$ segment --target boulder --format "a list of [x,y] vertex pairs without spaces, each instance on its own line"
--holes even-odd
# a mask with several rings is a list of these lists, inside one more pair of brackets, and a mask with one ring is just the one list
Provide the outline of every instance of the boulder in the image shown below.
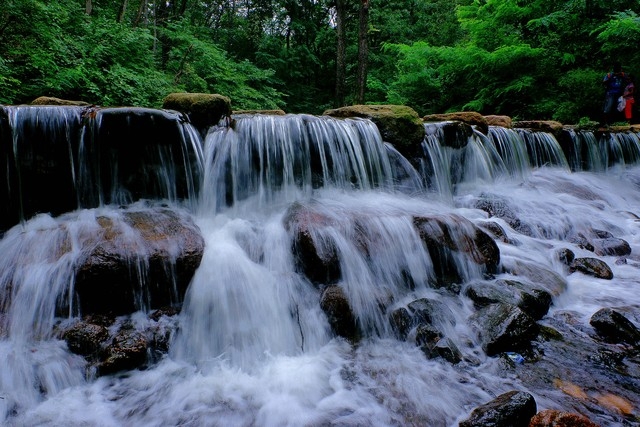
[[233,110],[232,114],[237,115],[243,115],[241,114],[252,115],[260,114],[265,115],[286,115],[285,111],[278,109],[274,109],[276,110]]
[[103,353],[100,361],[97,366],[100,375],[106,375],[125,370],[137,369],[142,367],[146,364],[147,358],[148,343],[146,337],[141,333],[130,327],[126,327],[119,330],[110,343],[103,349]]
[[144,210],[127,209],[123,211],[120,217],[98,217],[99,231],[88,254],[77,270],[75,281],[75,289],[79,298],[80,308],[83,314],[102,313],[125,314],[144,309],[151,309],[181,303],[189,283],[202,258],[204,247],[204,241],[197,227],[190,217],[164,207]]
[[64,106],[87,106],[85,107],[91,106],[91,104],[83,101],[69,100],[62,99],[54,97],[41,96],[32,101],[30,105],[41,105]]
[[79,321],[62,333],[62,337],[66,342],[69,349],[73,353],[85,356],[93,356],[101,349],[103,344],[109,336],[109,332],[106,326],[92,323],[89,321]]
[[527,427],[531,419],[537,412],[537,405],[533,396],[529,393],[513,390],[500,395],[491,401],[474,409],[469,417],[465,420],[459,423],[459,427]]
[[528,427],[598,427],[600,426],[592,422],[587,418],[579,414],[560,411],[558,410],[545,410],[538,413],[531,419]]
[[342,337],[355,342],[359,339],[359,331],[350,305],[346,295],[341,287],[336,285],[332,285],[325,288],[321,295],[320,304],[321,308],[327,316],[330,326],[335,334]]
[[202,131],[210,127],[218,124],[222,118],[228,117],[232,114],[230,98],[217,94],[193,93],[170,93],[163,101],[163,109],[175,110],[187,115],[192,124]]
[[495,126],[507,128],[512,128],[512,121],[511,117],[502,115],[486,115],[484,117],[486,121],[489,126]]
[[517,306],[537,321],[547,314],[553,298],[549,292],[539,287],[528,285],[518,281],[501,279],[493,282],[480,282],[470,284],[466,289],[465,294],[477,305],[482,307],[494,303],[501,302],[511,304]]
[[469,124],[457,121],[444,121],[446,122],[426,123],[425,126],[425,131],[427,135],[438,135],[438,140],[441,146],[450,147],[456,149],[463,148],[467,146],[469,138],[473,135],[473,129]]
[[[421,238],[425,243],[434,261],[434,267],[437,260],[444,261],[439,251],[443,248],[463,253],[477,264],[484,265],[487,271],[491,273],[495,272],[500,262],[500,253],[496,242],[486,233],[465,218],[458,215],[453,214],[446,216],[429,216],[415,217],[413,222]],[[450,270],[449,266],[443,265],[443,270]]]
[[628,242],[622,239],[617,238],[613,237],[608,237],[606,238],[592,239],[592,244],[594,249],[594,253],[599,256],[625,256],[631,254],[631,248]]
[[479,199],[475,201],[474,206],[476,208],[485,211],[491,217],[497,217],[503,219],[511,227],[516,231],[527,236],[533,236],[533,230],[531,226],[521,221],[517,214],[517,210],[510,206],[506,200],[498,196],[490,194],[482,194]]
[[528,121],[518,121],[513,123],[513,127],[518,128],[524,128],[536,131],[546,132],[548,133],[557,134],[563,130],[563,124],[559,122],[555,121],[533,120]]
[[295,202],[288,210],[284,218],[284,225],[286,230],[293,234],[292,248],[297,268],[315,285],[327,285],[337,283],[341,277],[340,263],[336,249],[332,242],[316,242],[313,230],[319,226],[330,224],[332,220],[326,216],[310,207]]
[[487,355],[492,356],[507,351],[515,351],[528,347],[530,343],[537,335],[539,331],[539,327],[533,318],[518,307],[507,303],[494,303],[482,308],[472,315],[471,321],[478,329],[482,347]]
[[596,258],[586,257],[574,259],[570,266],[570,271],[573,272],[577,271],[587,275],[602,279],[609,280],[613,279],[613,273],[610,267],[603,261]]
[[456,121],[465,123],[472,126],[476,126],[477,129],[484,134],[488,134],[488,123],[484,116],[477,112],[453,112],[449,113],[428,115],[423,117],[423,121],[427,122],[448,121]]
[[562,276],[554,271],[550,270],[544,266],[536,263],[527,262],[522,260],[514,260],[512,264],[505,268],[505,272],[509,273],[515,276],[519,276],[527,278],[533,284],[546,290],[553,296],[559,296],[566,290],[568,285],[566,279]]
[[396,149],[406,157],[411,159],[422,154],[422,149],[421,145],[425,136],[424,126],[417,113],[409,107],[400,105],[354,105],[325,111],[324,115],[340,118],[360,117],[368,119],[375,123],[379,130],[383,140],[394,145]]
[[597,333],[609,342],[618,343],[622,342],[633,345],[640,345],[640,329],[633,324],[632,322],[619,312],[610,308],[602,308],[592,315],[589,323],[593,326]]

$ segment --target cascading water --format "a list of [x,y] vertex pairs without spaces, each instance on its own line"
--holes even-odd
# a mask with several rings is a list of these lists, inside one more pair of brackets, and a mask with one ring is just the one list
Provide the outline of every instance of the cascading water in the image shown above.
[[[640,301],[637,295],[640,203],[640,169],[634,162],[638,135],[616,136],[622,149],[609,151],[606,169],[596,159],[575,170],[552,135],[490,127],[488,137],[474,131],[460,134],[447,143],[441,130],[428,131],[418,169],[382,139],[370,120],[305,116],[235,116],[232,125],[211,128],[200,150],[197,132],[183,123],[173,135],[185,143],[135,151],[157,166],[177,157],[178,165],[149,169],[141,162],[121,158],[127,147],[114,143],[106,121],[149,115],[176,128],[173,113],[140,111],[133,117],[121,111],[105,111],[73,125],[70,161],[80,200],[89,200],[88,189],[97,188],[98,202],[54,218],[44,213],[8,230],[0,242],[0,353],[4,361],[0,374],[0,417],[6,425],[152,425],[271,426],[296,425],[455,426],[475,407],[510,389],[524,390],[534,395],[539,409],[550,408],[583,413],[602,426],[633,425],[639,421],[638,359],[597,340],[588,319],[600,307],[617,307],[638,325]],[[103,256],[105,246],[96,236],[104,237],[111,246],[126,249],[132,281],[139,291],[128,316],[125,303],[112,330],[123,324],[136,331],[168,329],[167,352],[151,358],[146,368],[96,377],[85,359],[70,352],[58,333],[91,308],[101,315],[109,315],[90,286],[98,276],[82,275],[89,260]],[[475,319],[479,310],[469,295],[503,281],[550,293],[554,303],[540,322],[545,328],[522,364],[512,364],[503,352],[489,355]],[[191,238],[151,247],[177,228],[174,222],[151,233],[148,220],[194,220],[204,241],[204,253],[186,291],[179,315],[147,316],[158,305],[176,303],[176,295],[158,302],[156,270],[164,270],[175,294],[181,289],[175,272],[182,271],[181,255],[191,252]],[[567,247],[578,257],[595,256],[585,243],[602,244],[607,238],[590,238],[595,229],[629,242],[631,256],[598,255],[613,269],[612,281],[569,271],[554,254]],[[324,306],[328,293],[339,289],[348,302],[357,338],[336,337],[336,318]],[[429,328],[398,321],[403,313],[424,317],[441,338],[438,353],[425,351]],[[500,260],[491,257],[491,245],[477,237],[497,228],[503,233],[493,233]],[[155,257],[167,253],[170,263],[158,264]],[[304,264],[312,243],[314,261]],[[22,132],[17,145],[29,143]],[[552,329],[565,339],[550,338]],[[108,304],[118,305],[119,292]]]

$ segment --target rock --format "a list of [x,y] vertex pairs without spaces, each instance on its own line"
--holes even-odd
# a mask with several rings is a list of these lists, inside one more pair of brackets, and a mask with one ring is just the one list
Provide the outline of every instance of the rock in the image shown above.
[[395,334],[397,338],[401,340],[405,340],[412,326],[411,323],[411,316],[406,308],[401,307],[392,311],[389,317],[391,327]]
[[283,110],[277,109],[275,110],[233,110],[232,114],[236,115],[240,115],[244,114],[249,115],[254,115],[258,114],[267,115],[286,115],[286,114]]
[[570,266],[573,261],[574,261],[575,257],[575,256],[574,252],[567,248],[562,248],[556,251],[556,256],[559,261],[568,266]]
[[538,121],[535,120],[531,121],[518,121],[513,124],[513,127],[518,128],[524,128],[536,131],[546,132],[556,134],[562,131],[563,127],[562,123],[555,121],[546,121],[542,120]]
[[62,99],[54,97],[41,96],[32,101],[30,105],[41,105],[64,106],[91,106],[91,104],[83,101],[67,100]]
[[456,149],[463,148],[467,146],[469,138],[473,135],[473,129],[469,124],[457,121],[445,121],[447,122],[425,123],[425,131],[427,135],[438,135],[438,140],[441,146],[450,147]]
[[81,321],[76,323],[62,333],[62,337],[67,343],[69,350],[74,353],[85,356],[91,356],[96,354],[101,348],[103,344],[107,339],[109,335],[108,329],[104,326],[91,323],[85,321]]
[[101,228],[87,257],[79,266],[75,280],[75,287],[83,314],[103,313],[125,314],[144,309],[152,309],[179,303],[183,300],[186,289],[202,258],[204,247],[204,240],[191,218],[166,208],[156,208],[147,210],[125,210],[120,218],[112,217],[98,217],[97,221]]
[[533,396],[528,393],[514,390],[503,394],[497,397],[493,400],[473,410],[469,418],[459,423],[459,427],[527,427],[531,419],[537,412],[537,405]]
[[493,237],[505,243],[514,244],[515,242],[509,238],[506,232],[503,227],[494,221],[480,221],[477,225],[484,230],[487,231],[493,235]]
[[327,287],[322,293],[320,301],[320,306],[327,316],[330,325],[335,334],[342,337],[355,342],[359,339],[359,331],[350,305],[344,290],[339,286],[333,285]]
[[223,117],[228,117],[232,114],[230,98],[217,94],[193,93],[170,93],[163,101],[163,108],[166,109],[179,111],[187,115],[192,124],[202,131],[210,127],[218,124]]
[[529,346],[531,341],[536,337],[539,331],[539,327],[533,318],[516,306],[504,303],[494,303],[482,308],[472,315],[471,322],[478,328],[481,341],[482,347],[487,355],[492,356],[507,351],[515,351]]
[[[421,238],[425,243],[433,259],[441,258],[440,262],[445,261],[439,251],[444,248],[464,253],[469,256],[471,260],[477,264],[484,265],[489,273],[495,272],[500,262],[500,254],[498,246],[490,236],[468,220],[458,215],[414,217],[413,222]],[[442,269],[451,271],[451,268],[447,267]]]
[[411,159],[422,155],[422,149],[421,145],[425,136],[424,126],[417,113],[409,107],[400,105],[354,105],[325,111],[324,115],[340,118],[359,117],[368,119],[375,123],[379,130],[383,140],[390,143],[407,158]]
[[440,357],[453,364],[459,363],[462,359],[462,355],[460,351],[453,341],[449,337],[445,337],[438,340],[435,345],[431,350],[431,357]]
[[566,290],[568,285],[566,279],[562,276],[554,271],[552,271],[541,265],[520,260],[516,260],[504,271],[517,276],[526,277],[532,283],[548,291],[553,296],[559,296]]
[[486,121],[489,126],[495,126],[507,128],[512,128],[512,121],[511,117],[502,115],[486,115],[484,117]]
[[517,215],[516,210],[509,205],[506,200],[498,196],[490,194],[482,194],[478,200],[474,203],[474,207],[482,210],[488,213],[489,217],[497,217],[502,219],[506,222],[516,231],[527,236],[533,236],[534,234],[533,230],[530,225],[521,221]]
[[545,410],[536,414],[531,420],[528,427],[599,427],[598,425],[592,422],[587,418],[579,414],[560,411],[558,410]]
[[520,308],[534,319],[538,320],[547,314],[549,308],[552,302],[551,294],[545,290],[534,286],[528,286],[521,282],[510,280],[498,280],[494,282],[483,282],[470,284],[466,289],[465,294],[479,306],[486,306],[493,303],[501,302],[514,305]]
[[628,242],[622,239],[612,237],[607,238],[593,239],[592,242],[595,254],[599,256],[623,256],[631,254],[631,248]]
[[613,277],[613,273],[610,267],[605,262],[595,258],[586,257],[582,258],[577,258],[570,264],[570,271],[573,272],[578,271],[584,274],[607,280],[611,280]]
[[476,126],[481,133],[488,134],[488,123],[484,116],[476,112],[451,112],[453,113],[436,114],[428,115],[423,117],[423,121],[427,122],[444,121],[457,121],[465,123],[472,126]]
[[616,343],[624,342],[633,345],[640,345],[640,330],[629,320],[619,312],[610,308],[602,308],[595,313],[590,319],[589,323],[593,326],[597,333],[609,342]]
[[132,328],[122,328],[113,339],[111,343],[107,345],[103,351],[103,355],[100,362],[97,367],[100,375],[106,375],[125,370],[129,370],[139,368],[146,364],[148,343],[146,337]]
[[321,245],[315,240],[313,230],[320,226],[329,224],[333,221],[321,213],[299,203],[295,203],[288,209],[283,221],[286,230],[293,234],[292,252],[294,253],[297,268],[314,284],[318,286],[324,284],[328,285],[337,283],[341,277],[341,270],[337,252],[333,242],[324,241]]

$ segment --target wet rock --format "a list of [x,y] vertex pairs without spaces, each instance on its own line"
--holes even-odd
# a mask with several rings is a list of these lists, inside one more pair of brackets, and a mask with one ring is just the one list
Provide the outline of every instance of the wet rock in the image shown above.
[[570,264],[570,271],[573,272],[577,271],[587,275],[602,279],[609,280],[613,279],[613,273],[610,267],[605,262],[595,258],[587,257],[582,258],[577,258]]
[[505,243],[514,244],[515,242],[509,238],[506,232],[503,227],[494,221],[483,221],[477,224],[477,225],[483,229],[489,232],[497,239]]
[[484,134],[488,134],[488,124],[486,118],[477,112],[466,111],[464,112],[455,112],[449,113],[428,115],[423,117],[423,121],[427,122],[446,121],[457,121],[465,123],[472,126],[476,126],[478,130]]
[[278,116],[286,115],[285,111],[278,109],[274,109],[276,110],[233,110],[232,114],[237,115],[245,114],[250,115],[260,114],[265,115],[280,115]]
[[412,326],[411,323],[411,316],[406,308],[401,307],[392,311],[389,317],[391,327],[395,334],[398,339],[403,340],[407,338],[408,333]]
[[79,267],[75,281],[75,287],[83,314],[103,313],[126,314],[145,308],[157,308],[182,302],[188,285],[202,258],[204,247],[204,241],[197,227],[189,217],[181,216],[169,209],[156,208],[147,210],[125,210],[120,220],[107,217],[97,218],[102,230],[96,236],[93,248]]
[[332,220],[309,207],[295,202],[288,210],[284,218],[284,225],[286,230],[293,234],[292,248],[297,268],[314,284],[318,286],[324,284],[328,285],[337,283],[341,277],[341,270],[337,252],[333,242],[325,241],[319,241],[319,236],[314,235],[313,230],[319,227],[332,224]]
[[54,97],[41,96],[32,101],[30,105],[42,105],[65,106],[91,106],[91,104],[83,101],[69,100],[62,99]]
[[536,414],[531,420],[528,427],[599,427],[598,425],[592,422],[587,418],[579,414],[566,412],[555,410],[545,410]]
[[556,252],[556,256],[559,261],[568,266],[570,266],[573,261],[574,261],[575,257],[575,256],[574,252],[567,248],[561,248]]
[[471,323],[475,325],[479,332],[482,347],[486,354],[491,356],[508,351],[514,351],[528,347],[530,343],[537,335],[539,331],[539,327],[535,320],[518,307],[510,304],[502,303],[494,303],[482,308],[472,315],[471,319]]
[[515,209],[509,205],[507,201],[498,196],[490,194],[482,194],[478,200],[474,203],[474,207],[488,213],[489,217],[497,217],[503,219],[512,228],[516,231],[527,236],[533,236],[533,231],[531,226],[521,221],[518,217]]
[[516,276],[526,277],[532,283],[548,291],[553,296],[560,296],[567,288],[567,283],[566,279],[556,272],[552,271],[541,265],[520,260],[516,260],[507,268],[505,268],[505,271]]
[[359,338],[359,331],[350,305],[344,290],[339,286],[333,285],[327,287],[322,293],[320,301],[321,308],[327,316],[330,325],[333,331],[337,335],[352,341],[357,341]]
[[533,396],[528,393],[514,390],[503,394],[491,401],[473,410],[470,416],[459,424],[460,427],[527,427],[531,419],[537,412],[537,405]]
[[431,350],[430,357],[440,357],[453,364],[459,363],[462,359],[462,354],[458,348],[452,340],[447,337],[445,337],[438,340]]
[[141,333],[136,331],[132,328],[122,328],[116,335],[108,345],[104,348],[101,360],[97,367],[100,375],[107,375],[121,371],[134,369],[142,367],[146,364],[148,344],[146,337]]
[[454,266],[447,265],[446,258],[442,256],[441,249],[447,249],[463,253],[469,256],[471,260],[477,264],[484,265],[489,273],[495,272],[500,262],[500,254],[498,246],[490,236],[468,220],[458,215],[414,217],[413,222],[421,238],[425,243],[431,255],[435,266],[438,259],[445,265],[440,270],[447,271],[455,270]]
[[466,289],[465,294],[479,306],[486,306],[490,304],[499,302],[506,303],[517,306],[532,317],[537,320],[541,319],[547,313],[552,302],[551,294],[545,290],[534,286],[528,286],[521,282],[510,280],[498,280],[494,282],[482,282],[470,284]]
[[569,236],[568,240],[580,248],[588,251],[593,252],[595,248],[594,247],[592,243],[581,233],[580,233],[576,235]]
[[594,249],[594,253],[599,256],[623,256],[631,254],[631,248],[628,242],[622,239],[611,237],[607,238],[595,239],[592,242]]
[[358,117],[370,119],[378,128],[383,140],[390,143],[407,158],[411,159],[421,155],[422,151],[421,145],[425,135],[424,126],[417,113],[409,107],[398,105],[354,105],[325,111],[324,115],[340,118]]
[[500,115],[485,115],[484,117],[486,121],[489,126],[497,126],[507,128],[512,128],[512,118],[508,116]]
[[640,345],[640,330],[629,320],[619,312],[610,308],[602,308],[595,313],[590,319],[589,323],[593,326],[597,333],[609,342],[618,343],[622,342],[633,345]]
[[109,338],[109,330],[104,326],[91,323],[87,321],[80,321],[64,331],[61,336],[66,342],[69,349],[73,353],[85,356],[90,356],[95,355],[101,349],[103,344]]
[[473,134],[473,128],[469,125],[463,122],[455,121],[443,121],[445,122],[429,123],[425,123],[425,131],[427,135],[438,135],[438,140],[441,146],[457,149],[467,147],[469,139]]
[[524,128],[532,130],[551,133],[555,135],[559,133],[564,129],[562,123],[556,121],[532,120],[530,121],[518,121],[513,124],[513,127],[518,128]]
[[202,131],[219,123],[222,118],[230,116],[232,111],[230,100],[228,97],[217,94],[191,93],[171,93],[163,101],[163,109],[175,110],[183,113],[187,115],[192,124]]

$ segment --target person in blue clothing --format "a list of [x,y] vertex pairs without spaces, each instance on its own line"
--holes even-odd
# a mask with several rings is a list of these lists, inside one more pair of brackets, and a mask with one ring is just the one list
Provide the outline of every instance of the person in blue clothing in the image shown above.
[[605,88],[604,119],[605,124],[609,124],[613,121],[614,117],[618,112],[617,110],[618,100],[623,94],[624,90],[628,83],[628,77],[622,70],[620,63],[615,63],[611,72],[607,73],[604,77],[603,82],[602,82]]

